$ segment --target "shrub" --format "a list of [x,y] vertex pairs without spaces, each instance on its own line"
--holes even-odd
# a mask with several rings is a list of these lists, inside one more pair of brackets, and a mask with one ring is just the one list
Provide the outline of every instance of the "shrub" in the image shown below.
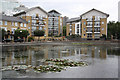
[[32,37],[28,37],[28,42],[34,41],[34,38]]

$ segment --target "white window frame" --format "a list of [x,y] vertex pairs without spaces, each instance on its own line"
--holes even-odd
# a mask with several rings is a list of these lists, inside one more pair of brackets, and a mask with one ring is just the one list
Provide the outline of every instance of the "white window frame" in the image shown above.
[[18,24],[19,23],[15,22],[15,26],[18,26]]
[[24,23],[24,27],[26,27],[26,23]]
[[5,25],[7,25],[7,21],[5,21]]
[[27,28],[30,29],[30,26]]
[[103,20],[102,23],[103,24],[104,24]]
[[23,27],[23,23],[21,23],[20,26]]
[[14,22],[12,22],[12,26],[14,26]]
[[0,25],[3,25],[3,21],[0,21]]

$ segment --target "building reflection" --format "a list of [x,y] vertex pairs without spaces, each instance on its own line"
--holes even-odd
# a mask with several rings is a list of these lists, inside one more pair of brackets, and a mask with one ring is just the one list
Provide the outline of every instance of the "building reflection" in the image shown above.
[[51,46],[53,47],[49,46],[31,46],[33,47],[27,46],[22,46],[24,47],[13,48],[15,47],[11,48],[7,48],[6,50],[3,50],[3,59],[2,57],[3,66],[16,65],[21,65],[19,64],[28,65],[39,65],[43,63],[39,62],[43,59],[54,58],[65,58],[67,57],[70,58],[68,57],[77,58],[75,59],[79,58],[83,59],[90,58],[106,59],[107,57],[107,48],[97,47],[94,46],[90,47],[92,46],[88,47],[90,46],[84,47],[78,47],[80,48],[74,47],[67,47]]

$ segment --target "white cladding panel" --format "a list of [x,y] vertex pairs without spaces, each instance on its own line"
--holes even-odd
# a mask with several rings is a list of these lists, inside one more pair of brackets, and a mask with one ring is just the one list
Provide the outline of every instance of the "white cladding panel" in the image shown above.
[[41,16],[45,16],[46,18],[47,14],[38,8],[36,8],[26,13],[27,16],[32,16],[36,14],[39,14]]
[[91,10],[93,11],[87,13],[82,16],[82,19],[91,18],[93,17],[91,16],[94,16],[102,18],[106,18],[108,17],[104,14],[95,10]]
[[[81,35],[81,22],[75,22],[75,34],[77,34]],[[77,29],[79,29],[79,33],[77,33]],[[77,28],[77,27],[79,23],[79,28]]]

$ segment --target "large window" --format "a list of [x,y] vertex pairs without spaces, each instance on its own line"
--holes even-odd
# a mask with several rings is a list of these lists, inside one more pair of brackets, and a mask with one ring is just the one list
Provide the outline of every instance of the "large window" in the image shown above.
[[79,24],[77,24],[77,28],[79,28]]
[[15,26],[18,26],[17,22],[15,22]]
[[23,23],[21,23],[20,26],[23,27]]
[[14,26],[14,22],[12,22],[12,26]]
[[24,24],[24,27],[26,27],[26,24]]
[[3,23],[4,22],[0,21],[0,25],[3,25]]
[[79,34],[79,29],[77,29],[77,34]]
[[5,21],[5,25],[7,25],[7,21]]

